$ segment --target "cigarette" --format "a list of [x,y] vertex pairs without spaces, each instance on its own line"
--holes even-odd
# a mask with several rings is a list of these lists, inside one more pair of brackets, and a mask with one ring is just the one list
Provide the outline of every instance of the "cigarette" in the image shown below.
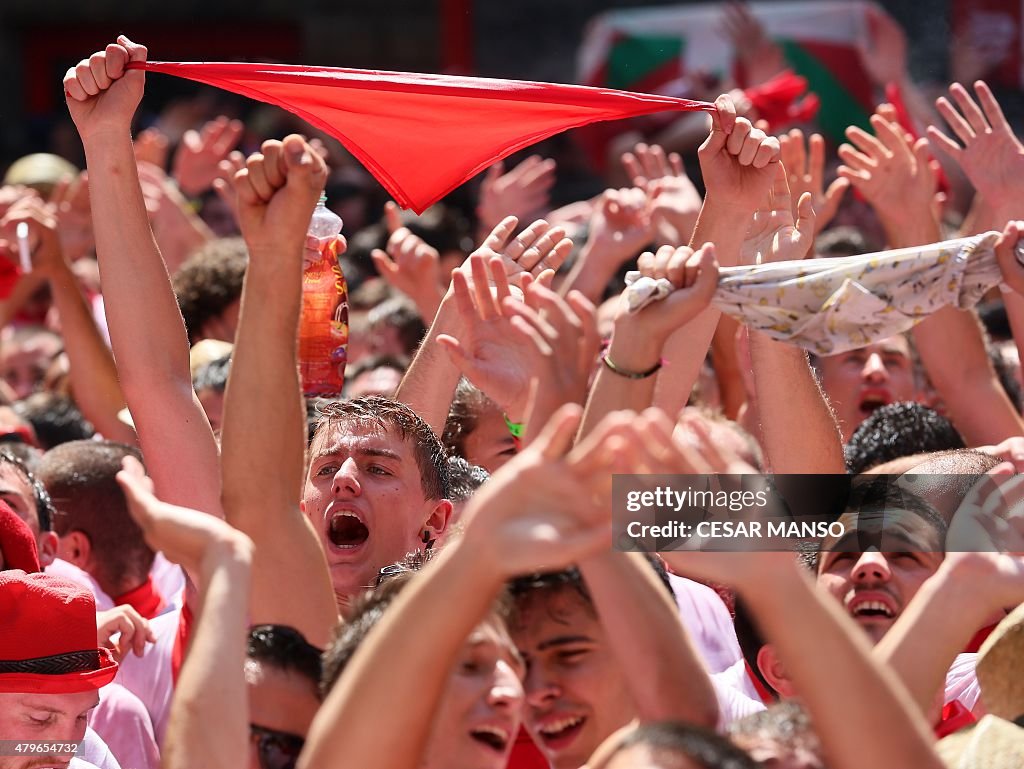
[[26,274],[32,272],[32,267],[31,254],[29,242],[29,229],[27,223],[19,222],[16,228],[16,235],[18,242],[20,261],[20,265],[22,272]]

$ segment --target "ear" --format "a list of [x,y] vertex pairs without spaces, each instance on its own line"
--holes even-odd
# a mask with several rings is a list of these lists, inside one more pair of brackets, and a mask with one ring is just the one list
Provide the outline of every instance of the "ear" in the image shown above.
[[41,532],[37,540],[37,545],[40,567],[44,568],[52,564],[57,557],[60,545],[60,540],[56,533],[52,531]]
[[796,696],[796,690],[789,680],[786,672],[778,658],[772,644],[765,644],[758,653],[757,658],[758,669],[769,685],[773,689],[784,699]]
[[60,538],[60,543],[58,553],[61,558],[76,566],[84,571],[89,571],[88,567],[91,562],[91,541],[83,532],[75,530]]
[[421,532],[426,533],[430,541],[434,542],[438,541],[446,529],[451,518],[453,506],[450,500],[444,499],[437,501],[431,509],[421,528]]

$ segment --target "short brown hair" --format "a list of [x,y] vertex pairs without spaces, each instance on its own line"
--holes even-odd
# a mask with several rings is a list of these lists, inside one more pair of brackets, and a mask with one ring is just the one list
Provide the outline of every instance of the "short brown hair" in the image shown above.
[[88,537],[96,554],[102,580],[117,585],[133,586],[146,579],[156,554],[146,545],[141,529],[130,516],[125,498],[116,480],[124,457],[130,455],[141,461],[141,453],[133,447],[109,441],[78,440],[62,444],[45,453],[39,465],[37,474],[53,500],[57,512],[53,529],[62,537],[74,531],[80,531]]
[[450,472],[448,467],[446,451],[428,424],[407,405],[391,399],[377,396],[368,396],[345,401],[331,401],[320,406],[320,417],[313,436],[314,441],[322,432],[336,425],[353,423],[377,425],[386,431],[396,430],[403,440],[411,441],[421,477],[421,483],[426,499],[447,499],[450,492]]

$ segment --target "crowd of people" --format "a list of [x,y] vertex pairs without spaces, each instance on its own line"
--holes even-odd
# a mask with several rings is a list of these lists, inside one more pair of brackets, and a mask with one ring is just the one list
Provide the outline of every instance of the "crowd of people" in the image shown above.
[[[0,193],[0,250],[10,261],[0,313],[0,768],[505,769],[837,769],[1024,767],[1024,432],[1018,340],[1024,340],[1024,147],[986,82],[954,83],[932,105],[908,75],[898,25],[882,17],[889,48],[874,46],[872,67],[901,87],[909,115],[885,103],[835,151],[811,126],[768,125],[738,87],[714,99],[713,113],[684,116],[658,136],[618,137],[601,190],[570,200],[559,174],[583,162],[565,142],[552,154],[506,160],[419,217],[398,211],[333,139],[270,112],[246,121],[178,108],[139,127],[148,49],[123,36],[68,71],[63,84],[88,169],[48,155],[12,163]],[[777,264],[802,286],[802,265],[986,234],[965,249],[989,252],[1000,277],[975,310],[948,305],[917,318],[912,330],[819,355],[723,313],[714,298],[728,267]],[[802,542],[795,549],[622,551],[613,547],[613,476],[745,475],[849,476],[851,502],[834,516],[853,536]],[[297,361],[304,270],[319,257],[306,233],[323,190],[346,222],[340,260],[349,291],[346,385],[336,397],[304,397]],[[956,250],[933,249],[938,264],[968,259]],[[912,302],[923,285],[901,286]]]

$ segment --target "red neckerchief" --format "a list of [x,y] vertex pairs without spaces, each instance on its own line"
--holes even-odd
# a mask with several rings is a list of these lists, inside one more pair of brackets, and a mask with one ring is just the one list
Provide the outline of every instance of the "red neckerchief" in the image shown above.
[[764,705],[769,706],[773,704],[777,701],[777,697],[769,690],[756,674],[748,661],[744,660],[745,667],[747,676],[753,685]]
[[134,62],[128,68],[164,73],[197,81],[282,107],[338,139],[374,175],[400,205],[420,213],[457,187],[502,158],[560,132],[599,121],[621,119],[664,111],[715,111],[710,103],[670,97],[580,86],[519,81],[278,64]]
[[151,619],[159,615],[167,607],[163,597],[156,589],[152,578],[150,575],[143,584],[128,592],[113,599],[116,605],[128,604],[146,619]]
[[179,623],[172,651],[171,660],[172,680],[176,685],[184,659],[193,624],[193,614],[186,603],[181,609]]
[[525,729],[520,727],[505,769],[550,769],[550,765]]
[[934,725],[933,730],[938,740],[976,722],[976,718],[961,702],[955,700],[944,705],[941,714],[940,720]]
[[964,650],[964,653],[977,653],[984,642],[998,626],[997,622],[978,631],[972,638]]

